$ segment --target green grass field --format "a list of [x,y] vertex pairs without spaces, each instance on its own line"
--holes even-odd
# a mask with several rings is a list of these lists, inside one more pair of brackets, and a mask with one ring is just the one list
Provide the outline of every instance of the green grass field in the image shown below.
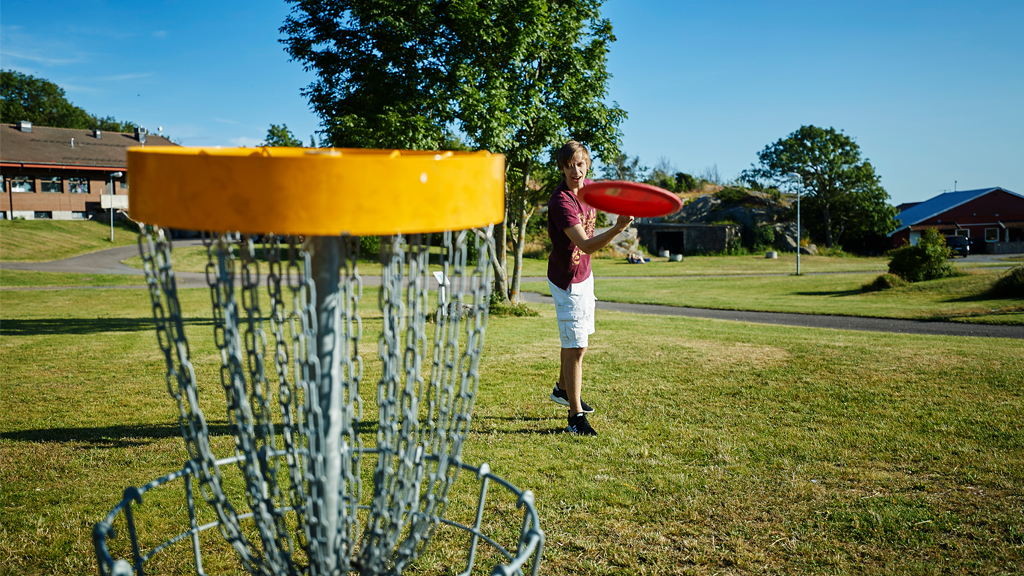
[[146,285],[146,280],[144,276],[136,276],[116,274],[92,274],[47,272],[12,270],[2,270],[0,274],[0,286],[5,287],[75,287],[98,286],[135,285]]
[[40,262],[58,260],[119,246],[137,243],[138,229],[133,223],[114,222],[114,241],[111,240],[109,224],[93,221],[17,220],[0,220],[0,260],[7,262]]
[[[598,410],[590,419],[601,436],[587,439],[564,435],[565,411],[546,399],[557,371],[558,343],[552,308],[541,306],[538,318],[492,318],[488,327],[479,394],[465,456],[469,463],[489,462],[495,472],[535,495],[547,541],[543,574],[1012,574],[1024,571],[1024,435],[1019,416],[1024,410],[1024,349],[1019,340],[915,336],[811,329],[601,312],[586,360],[585,396]],[[131,485],[139,485],[180,467],[186,459],[151,322],[150,304],[145,290],[4,291],[0,317],[0,511],[0,574],[82,574],[96,572],[90,531]],[[206,289],[183,290],[186,326],[217,451],[231,452]],[[145,544],[152,545],[180,530],[184,516],[180,484],[150,493],[135,512]],[[366,289],[364,413],[373,420],[374,385],[380,372],[375,345],[379,322],[374,291]],[[455,574],[460,568],[465,542],[443,533],[416,574]],[[180,543],[157,556],[148,574],[186,574],[192,567],[189,547]],[[241,573],[214,529],[204,536],[208,573]],[[474,489],[469,477],[458,480],[454,514]]]
[[[905,287],[876,292],[861,292],[861,286],[875,278],[878,274],[831,274],[800,276],[765,276],[633,279],[599,278],[595,281],[595,291],[599,299],[610,301],[720,309],[823,314],[1024,325],[1024,301],[1018,298],[990,298],[985,293],[998,276],[998,271],[975,270],[967,275],[912,284]],[[522,285],[522,290],[550,294],[547,282],[529,282]]]

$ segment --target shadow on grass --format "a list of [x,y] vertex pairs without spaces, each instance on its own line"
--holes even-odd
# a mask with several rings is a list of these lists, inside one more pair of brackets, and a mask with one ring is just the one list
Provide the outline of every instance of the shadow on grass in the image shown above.
[[529,427],[512,430],[496,426],[493,422],[528,422],[533,423],[548,422],[553,418],[549,417],[523,417],[501,416],[474,416],[473,419],[478,425],[471,432],[482,435],[503,434],[542,435],[560,434],[565,432],[565,427],[548,428],[534,427]]
[[851,289],[853,290],[830,291],[812,291],[796,292],[797,295],[804,296],[840,297],[858,295],[864,293],[859,289]]
[[[166,424],[150,424],[118,425],[94,427],[55,428],[6,432],[0,433],[0,439],[18,442],[47,443],[85,443],[87,448],[119,448],[143,446],[165,438],[181,438],[181,429],[176,422]],[[232,435],[231,426],[225,422],[208,423],[207,428],[211,437]],[[360,426],[359,434],[376,434],[377,422],[362,422]],[[280,437],[280,424],[275,429]]]
[[[181,428],[175,423],[154,425],[150,424],[126,425],[118,425],[95,427],[56,428],[8,432],[0,433],[0,439],[22,442],[45,443],[87,443],[89,448],[121,448],[147,445],[157,440],[172,437],[181,438]],[[208,423],[208,429],[211,436],[223,436],[230,435],[230,426],[226,423]]]
[[[11,319],[3,320],[0,324],[0,336],[64,335],[77,335],[110,332],[130,332],[151,331],[155,330],[153,318],[102,318],[92,319],[70,318],[40,319]],[[206,326],[212,326],[213,319],[190,319],[183,322],[187,325]]]
[[973,303],[984,302],[994,300],[1005,300],[1013,297],[996,294],[991,290],[987,290],[982,292],[974,294],[971,294],[945,300],[945,302],[954,303]]

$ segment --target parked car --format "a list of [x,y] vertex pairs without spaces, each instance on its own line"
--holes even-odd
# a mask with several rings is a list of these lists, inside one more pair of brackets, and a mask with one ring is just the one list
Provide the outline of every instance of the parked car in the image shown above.
[[970,252],[970,246],[969,239],[963,236],[954,235],[945,237],[946,244],[950,248],[954,255],[958,255],[966,258]]

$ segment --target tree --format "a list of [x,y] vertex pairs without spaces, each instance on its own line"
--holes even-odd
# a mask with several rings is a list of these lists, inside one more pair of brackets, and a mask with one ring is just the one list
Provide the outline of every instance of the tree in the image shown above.
[[742,172],[741,179],[765,187],[778,187],[785,182],[787,173],[795,173],[801,177],[805,202],[807,224],[813,235],[824,240],[827,247],[831,248],[845,236],[856,238],[887,233],[895,227],[896,209],[887,203],[889,197],[869,161],[861,159],[859,146],[849,137],[831,128],[825,129],[813,126],[803,126],[789,136],[770,145],[758,153],[759,164]]
[[266,138],[262,145],[269,147],[302,147],[302,142],[294,136],[294,134],[287,128],[286,124],[279,125],[271,124],[267,132]]
[[[287,52],[319,78],[303,91],[325,127],[325,134],[334,146],[428,149],[462,145],[460,134],[470,149],[485,149],[506,155],[506,220],[495,229],[498,257],[495,266],[497,292],[517,302],[527,222],[546,197],[554,150],[571,137],[586,143],[597,158],[608,159],[618,155],[619,125],[626,115],[617,105],[604,104],[608,75],[605,65],[609,42],[613,41],[610,22],[599,15],[600,0],[569,2],[542,0],[465,0],[454,2],[431,0],[288,0],[296,5],[282,28]],[[510,228],[515,257],[510,280],[505,241]]]
[[67,100],[64,90],[50,81],[11,70],[2,70],[0,74],[0,123],[10,124],[25,120],[39,126],[76,129],[97,129],[114,132],[132,132],[137,125],[130,122],[119,122],[112,117],[99,118],[74,105]]
[[606,162],[602,168],[601,176],[606,179],[625,181],[640,182],[647,179],[647,167],[640,165],[639,157],[635,157],[631,159],[626,154],[618,154]]

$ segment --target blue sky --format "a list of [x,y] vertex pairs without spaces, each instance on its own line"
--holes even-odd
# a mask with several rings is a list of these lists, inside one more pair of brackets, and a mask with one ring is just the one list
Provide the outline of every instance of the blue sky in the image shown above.
[[[625,152],[650,167],[661,161],[698,176],[715,171],[725,181],[756,162],[757,152],[805,124],[833,127],[854,138],[875,167],[893,203],[923,200],[947,190],[1001,186],[1024,194],[1024,7],[1022,0],[924,1],[710,1],[700,2],[608,0],[604,9],[618,37],[609,54],[609,96],[630,114],[623,126]],[[278,0],[159,1],[5,1],[0,11],[0,66],[51,80],[64,88],[70,101],[94,114],[133,121],[189,146],[253,145],[262,141],[270,124],[285,124],[306,143],[319,125],[299,91],[314,79],[283,52],[278,30],[290,6]]]

